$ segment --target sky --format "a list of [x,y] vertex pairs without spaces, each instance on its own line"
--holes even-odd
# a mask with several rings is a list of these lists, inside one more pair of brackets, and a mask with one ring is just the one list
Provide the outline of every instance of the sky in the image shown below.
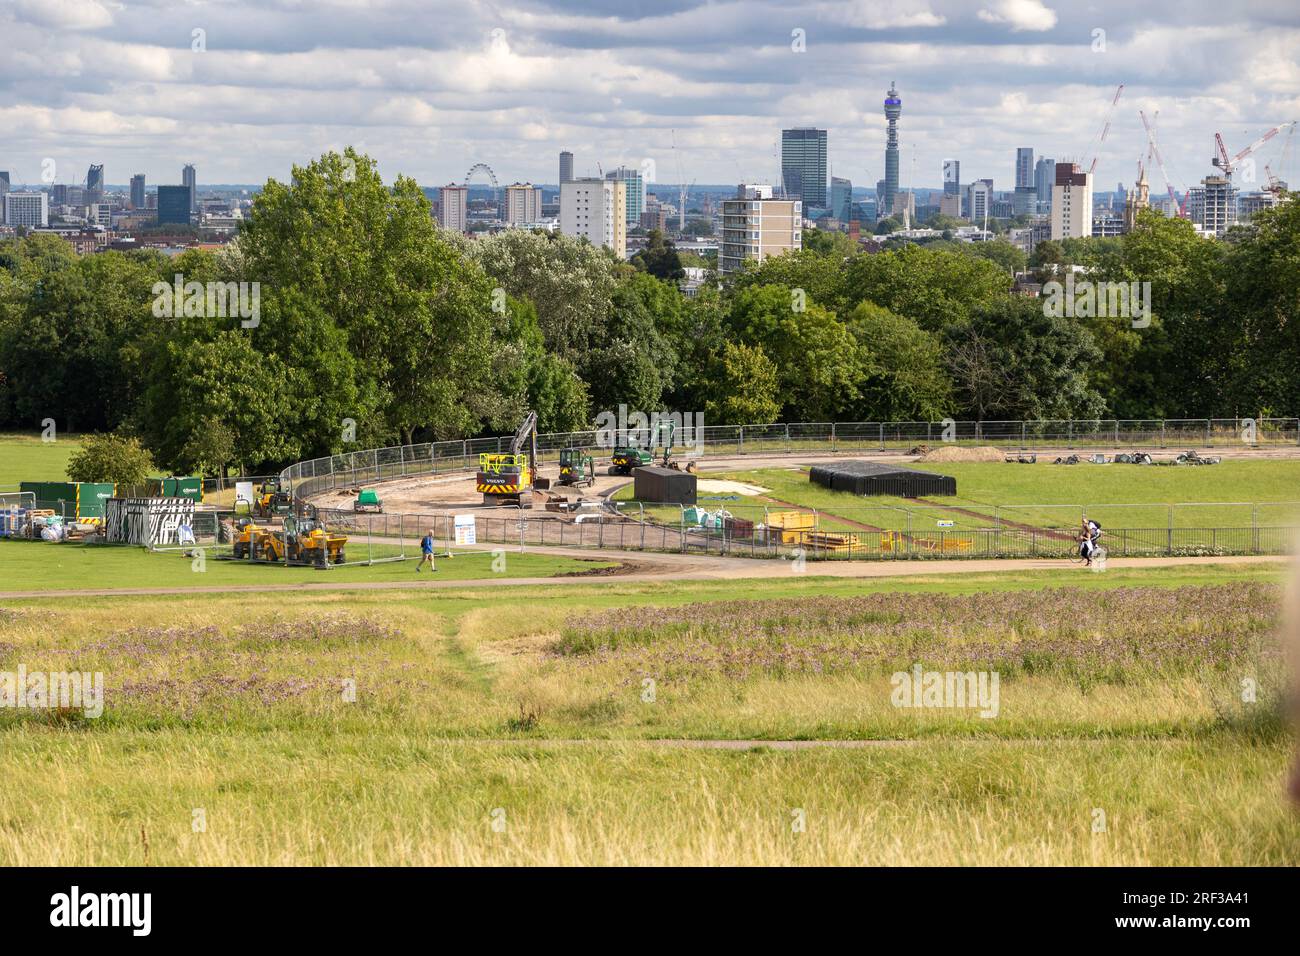
[[[776,182],[780,129],[791,126],[826,127],[832,173],[868,187],[884,176],[884,94],[894,80],[902,96],[900,184],[938,188],[943,158],[960,159],[962,182],[991,177],[999,190],[1013,187],[1015,148],[1030,145],[1038,156],[1097,163],[1095,189],[1133,182],[1148,148],[1138,109],[1154,117],[1161,152],[1177,189],[1210,173],[1216,131],[1234,154],[1276,124],[1300,118],[1300,5],[1293,0],[1175,0],[1072,2],[1061,0],[822,0],[800,4],[745,0],[207,0],[0,0],[0,166],[16,185],[83,181],[90,162],[104,163],[107,183],[120,184],[142,171],[151,185],[180,182],[182,164],[195,163],[200,184],[287,180],[294,165],[350,144],[375,159],[385,180],[404,173],[427,187],[462,181],[472,165],[485,162],[501,181],[557,182],[559,150],[573,151],[577,176],[626,165],[645,169],[654,183]],[[1267,162],[1276,170],[1287,137],[1280,135],[1258,152],[1257,178]],[[1100,134],[1119,83],[1125,86],[1103,143]],[[1300,182],[1299,141],[1282,171]],[[1153,194],[1165,190],[1160,169],[1150,169]]]

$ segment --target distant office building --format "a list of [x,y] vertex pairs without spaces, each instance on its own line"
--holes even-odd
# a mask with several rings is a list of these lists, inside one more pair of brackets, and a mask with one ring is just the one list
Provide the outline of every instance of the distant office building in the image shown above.
[[42,191],[7,191],[3,197],[4,219],[7,225],[13,227],[42,228],[48,226],[48,195]]
[[140,210],[145,208],[145,193],[146,179],[145,174],[141,173],[133,175],[130,181],[130,204],[132,209]]
[[159,185],[157,193],[158,224],[165,224],[189,225],[191,220],[190,213],[190,187],[183,185]]
[[737,198],[722,201],[723,228],[718,262],[721,275],[741,269],[745,260],[763,261],[766,257],[801,248],[803,208],[800,199],[773,199],[770,186],[741,184],[737,192]]
[[102,164],[97,165],[91,164],[88,170],[86,183],[84,201],[87,205],[99,202],[104,196],[104,177]]
[[182,174],[182,183],[190,192],[190,204],[189,208],[191,213],[196,213],[198,209],[197,204],[197,195],[196,172],[195,168],[192,164],[188,164],[183,167]]
[[1093,213],[1092,175],[1073,163],[1057,163],[1054,168],[1054,183],[1051,204],[1051,239],[1080,238],[1092,235]]
[[1037,212],[1037,187],[1033,183],[1016,187],[1011,197],[1011,211],[1013,216],[1032,215]]
[[448,231],[464,233],[468,225],[468,206],[469,190],[467,185],[448,184],[440,189],[438,215],[439,224]]
[[0,196],[9,191],[10,187],[10,175],[8,171],[0,171]]
[[884,110],[887,121],[887,138],[884,194],[881,198],[880,209],[885,210],[892,210],[899,185],[899,164],[898,121],[901,115],[902,103],[895,84],[893,81],[884,101]]
[[626,258],[626,202],[627,190],[625,181],[590,177],[571,180],[561,184],[560,207],[560,229],[563,235],[585,238],[594,245],[610,248],[620,258]]
[[988,178],[972,182],[967,188],[965,206],[967,213],[966,217],[973,223],[981,225],[987,217],[994,215],[993,208],[993,180]]
[[542,190],[529,183],[522,184],[516,183],[506,187],[506,222],[513,224],[531,224],[541,220]]
[[1016,188],[1036,186],[1035,179],[1036,171],[1034,161],[1034,150],[1029,147],[1022,147],[1016,149],[1015,174],[1015,180],[1014,184]]
[[644,210],[644,182],[640,171],[626,167],[620,167],[607,173],[605,179],[625,182],[626,191],[626,224],[630,229],[639,225],[641,215]]
[[562,151],[559,155],[559,181],[561,184],[573,180],[573,153],[568,151]]
[[113,205],[105,202],[93,204],[88,207],[88,213],[87,218],[90,223],[108,228],[112,225]]
[[1050,208],[1053,188],[1055,181],[1055,160],[1050,158],[1040,158],[1035,164],[1035,170],[1034,181],[1037,193],[1037,201],[1040,205],[1040,211],[1044,211]]
[[[943,184],[943,197],[953,196],[957,198],[956,204],[957,212],[943,214],[948,215],[960,216],[961,203],[960,198],[961,194],[960,177],[960,162],[956,159],[944,159],[942,164]],[[941,209],[944,204],[941,199]],[[950,208],[953,203],[949,203]]]
[[945,192],[942,196],[940,201],[939,210],[940,214],[946,216],[954,218],[962,218],[962,203],[960,194],[950,194]]
[[1216,236],[1221,236],[1238,221],[1237,190],[1226,176],[1212,175],[1204,178],[1200,186],[1193,187],[1189,190],[1188,203],[1188,213],[1191,221]]
[[831,192],[830,207],[831,215],[842,222],[848,222],[853,218],[851,213],[852,199],[852,183],[848,178],[832,177],[831,182]]
[[874,197],[868,197],[860,200],[855,200],[851,203],[850,222],[871,223],[875,222],[878,218],[876,201]]
[[804,208],[827,208],[827,131],[823,129],[807,128],[782,130],[782,177],[786,198],[797,198],[801,200]]

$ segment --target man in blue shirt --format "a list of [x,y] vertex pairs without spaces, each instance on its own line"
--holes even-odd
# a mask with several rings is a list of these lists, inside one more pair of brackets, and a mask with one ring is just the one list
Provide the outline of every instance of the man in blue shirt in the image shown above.
[[420,562],[417,566],[416,571],[418,573],[426,562],[430,565],[431,572],[436,572],[436,566],[434,556],[434,540],[432,528],[430,529],[420,541],[422,556]]

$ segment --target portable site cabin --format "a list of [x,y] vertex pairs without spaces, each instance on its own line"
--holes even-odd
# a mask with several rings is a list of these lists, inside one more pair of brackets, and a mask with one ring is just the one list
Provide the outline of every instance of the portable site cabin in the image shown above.
[[634,485],[634,498],[640,502],[674,503],[689,505],[695,505],[697,500],[697,479],[695,474],[656,466],[646,466],[633,469]]
[[105,513],[105,502],[116,494],[116,485],[112,483],[58,482],[21,482],[20,491],[34,495],[34,508],[38,510],[49,510],[65,518],[79,520],[103,520]]

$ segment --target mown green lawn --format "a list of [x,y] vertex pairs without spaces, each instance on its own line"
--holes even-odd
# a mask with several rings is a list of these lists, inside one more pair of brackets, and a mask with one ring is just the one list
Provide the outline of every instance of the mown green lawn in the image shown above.
[[[958,496],[927,498],[935,504],[888,496],[862,497],[826,489],[809,481],[807,466],[704,473],[703,477],[742,481],[769,489],[770,494],[730,500],[701,496],[702,507],[723,507],[741,517],[762,521],[766,510],[785,509],[785,502],[824,513],[818,526],[825,530],[851,530],[856,522],[886,529],[907,530],[910,513],[912,530],[934,530],[941,521],[953,521],[956,530],[993,526],[998,520],[1055,528],[1075,528],[1084,512],[1110,528],[1176,528],[1265,526],[1295,524],[1300,508],[1300,460],[1227,460],[1216,466],[1178,467],[1079,464],[1072,466],[977,463],[916,464],[906,466],[953,476],[957,481]],[[631,500],[630,487],[616,497]],[[663,512],[670,519],[676,508]],[[975,514],[954,512],[957,507]]]
[[[417,559],[365,566],[352,562],[323,571],[315,568],[221,560],[206,551],[201,562],[178,551],[154,552],[128,546],[0,540],[0,598],[5,591],[177,587],[345,582],[388,582],[416,580]],[[493,570],[494,557],[491,552],[460,552],[452,559],[439,556],[434,575],[426,568],[418,577],[442,580],[474,580],[509,577],[542,577],[609,566],[612,562],[503,550],[496,562],[501,571]],[[353,562],[363,560],[366,552],[356,545],[349,556]],[[375,557],[382,557],[394,549],[376,548]]]
[[17,491],[20,483],[24,481],[52,481],[65,480],[68,460],[78,447],[77,435],[59,435],[55,442],[43,442],[38,433],[26,434],[0,434],[0,491]]

